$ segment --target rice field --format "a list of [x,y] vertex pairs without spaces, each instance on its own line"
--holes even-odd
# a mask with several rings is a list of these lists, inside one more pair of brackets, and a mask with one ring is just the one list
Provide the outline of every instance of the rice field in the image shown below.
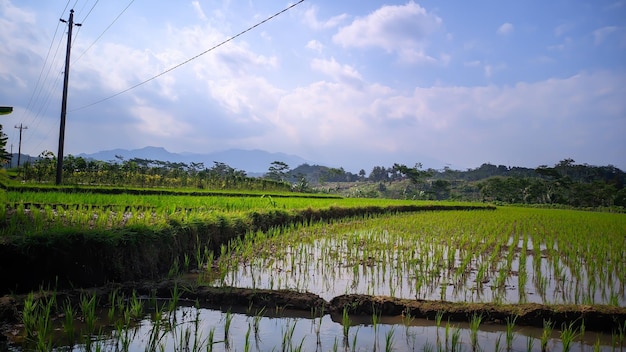
[[[62,230],[109,229],[137,225],[160,227],[166,226],[172,220],[183,223],[190,221],[202,221],[218,214],[228,214],[243,215],[251,212],[272,210],[291,211],[306,209],[327,209],[333,207],[351,208],[372,206],[381,207],[409,205],[432,205],[437,203],[428,201],[414,202],[399,200],[367,199],[348,199],[329,197],[309,197],[299,196],[289,197],[285,194],[257,194],[249,193],[245,196],[217,195],[200,196],[194,195],[148,195],[42,192],[6,192],[4,196],[7,206],[0,209],[0,218],[7,218],[6,224],[0,227],[0,236],[23,235],[31,235],[51,230]],[[473,205],[470,203],[445,202],[446,205]]]
[[[626,306],[626,214],[509,207],[500,207],[494,211],[431,211],[373,216],[307,224],[293,224],[263,232],[252,232],[224,244],[215,252],[206,250],[188,254],[198,268],[191,278],[200,285],[309,292],[328,300],[348,293],[422,300],[511,304],[524,303]],[[156,297],[113,297],[99,309],[89,296],[82,297],[77,308],[63,302],[27,300],[22,313],[26,350],[119,351],[169,350],[206,351],[368,351],[372,349],[390,351],[612,351],[625,349],[626,326],[616,325],[611,335],[585,333],[585,326],[555,326],[547,320],[542,328],[517,327],[513,318],[498,328],[485,326],[477,315],[464,322],[450,322],[437,318],[433,321],[416,320],[409,315],[393,317],[351,315],[346,308],[341,316],[312,311],[308,316],[279,309],[271,312],[259,307],[224,307],[220,309],[202,307],[196,302],[179,302],[174,293],[171,300],[164,304]],[[138,224],[161,227],[173,220],[183,222],[208,218],[215,214],[242,214],[270,209],[285,210],[401,205],[417,202],[380,200],[283,198],[270,196],[242,197],[215,196],[205,197],[149,195],[144,196],[80,194],[68,196],[51,193],[8,193],[6,197],[11,215],[0,236],[32,233],[64,228],[81,229],[107,229]],[[59,315],[50,314],[52,308],[65,310]]]
[[473,302],[568,304],[602,304],[626,307],[626,215],[606,213],[503,207],[494,212],[476,211],[453,211],[413,213],[278,230],[268,234],[260,232],[222,246],[221,251],[202,278],[215,285],[269,289],[287,289],[315,293],[328,300],[342,294],[384,295],[400,298]]

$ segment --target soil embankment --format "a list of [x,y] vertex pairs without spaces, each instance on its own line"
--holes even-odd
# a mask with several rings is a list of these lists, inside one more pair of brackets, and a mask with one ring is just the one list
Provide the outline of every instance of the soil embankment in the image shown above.
[[[626,324],[626,308],[602,305],[558,305],[473,303],[413,300],[379,296],[355,295],[342,295],[327,301],[315,294],[285,290],[270,290],[224,287],[211,287],[191,284],[187,281],[165,280],[167,281],[117,284],[113,284],[91,289],[68,290],[55,293],[57,300],[72,301],[78,304],[80,297],[85,294],[95,294],[101,306],[106,306],[110,295],[113,291],[130,297],[133,293],[145,299],[171,299],[174,292],[179,292],[178,301],[211,308],[224,309],[235,306],[269,310],[295,310],[302,311],[304,316],[318,315],[322,313],[340,317],[345,307],[350,314],[370,317],[374,314],[385,316],[397,316],[409,314],[413,317],[434,320],[438,313],[443,313],[442,320],[456,322],[467,322],[475,315],[481,315],[483,324],[505,324],[508,319],[515,319],[516,325],[542,327],[546,320],[559,327],[566,323],[577,327],[584,321],[585,330],[611,333],[619,326]],[[0,296],[0,317],[3,333],[13,330],[19,324],[25,296]]]

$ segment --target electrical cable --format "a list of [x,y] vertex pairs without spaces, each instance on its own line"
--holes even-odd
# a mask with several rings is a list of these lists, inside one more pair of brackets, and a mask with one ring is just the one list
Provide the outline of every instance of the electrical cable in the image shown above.
[[[47,53],[38,78],[35,84],[32,94],[20,119],[20,122],[25,123],[25,117],[24,116],[26,111],[31,111],[31,107],[34,107],[42,98],[42,93],[44,90],[44,86],[50,85],[49,77],[53,66],[54,66],[56,59],[62,40],[62,36],[59,37],[59,43],[55,52],[51,60],[50,59],[50,54],[61,24],[58,22]],[[30,123],[26,123],[32,125],[37,121],[35,128],[39,125],[40,121],[38,119],[45,106],[46,110],[49,102],[51,91],[48,89],[42,104],[41,104],[39,109],[32,118]],[[70,0],[68,0],[61,14],[65,13],[69,5]],[[31,138],[31,134],[25,136],[25,142]],[[44,72],[43,80],[41,79]],[[56,82],[58,82],[58,78],[57,76]]]
[[111,99],[129,91],[145,84],[170,72],[188,63],[225,44],[254,29],[259,26],[288,11],[303,2],[305,0],[301,0],[272,15],[265,19],[231,37],[196,55],[154,76],[117,93],[84,106],[72,110],[69,112],[73,112],[87,108]]
[[[122,15],[132,4],[135,0],[131,0],[125,8],[117,16],[105,29],[84,51],[74,60],[72,60],[72,63],[79,61],[86,52],[91,49],[92,46],[107,32],[110,28]],[[96,3],[98,2],[97,0]],[[84,24],[84,19],[83,22]]]

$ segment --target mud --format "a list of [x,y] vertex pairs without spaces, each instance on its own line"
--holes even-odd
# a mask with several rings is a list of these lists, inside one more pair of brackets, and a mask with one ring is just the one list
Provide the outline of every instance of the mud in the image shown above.
[[[41,298],[51,294],[56,295],[57,302],[71,301],[77,304],[83,294],[95,294],[101,306],[107,306],[110,293],[116,291],[129,297],[135,292],[140,298],[147,298],[171,299],[174,291],[179,291],[179,301],[191,303],[206,307],[225,308],[236,306],[258,309],[280,309],[299,310],[308,315],[329,314],[340,317],[345,307],[351,315],[370,317],[374,314],[385,316],[397,316],[409,314],[413,317],[434,320],[438,312],[443,312],[442,321],[467,322],[475,315],[481,315],[483,324],[506,324],[507,319],[515,319],[515,325],[525,326],[542,327],[545,321],[551,321],[555,327],[560,327],[564,324],[579,326],[584,320],[585,330],[610,333],[626,323],[626,308],[603,305],[564,305],[465,303],[400,299],[382,296],[354,295],[342,295],[327,301],[315,294],[285,290],[269,290],[226,287],[211,287],[191,284],[187,281],[172,280],[157,282],[146,282],[119,284],[114,284],[88,289],[69,290],[51,293],[41,291],[36,296]],[[9,332],[19,328],[25,295],[8,295],[0,297],[0,329],[5,339]]]

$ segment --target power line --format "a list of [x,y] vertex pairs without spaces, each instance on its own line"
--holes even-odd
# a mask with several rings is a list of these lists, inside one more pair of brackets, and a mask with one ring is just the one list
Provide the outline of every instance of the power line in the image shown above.
[[270,16],[264,20],[242,31],[235,35],[230,37],[225,40],[206,50],[152,77],[148,79],[110,96],[70,111],[72,112],[84,109],[103,102],[111,99],[138,87],[147,83],[172,71],[188,63],[225,44],[254,29],[259,26],[269,21],[303,2],[305,0],[301,0]]
[[[84,24],[86,20],[92,12],[97,4],[98,4],[99,0],[96,0],[94,4],[92,6],[87,14],[80,23]],[[76,40],[77,39],[79,34],[80,34],[80,29],[83,27],[79,27],[77,31],[75,37],[74,35],[74,40]],[[78,11],[77,15],[81,13],[84,8],[87,4],[87,2],[85,2],[83,6],[79,12]]]
[[[43,99],[42,96],[45,86],[51,87],[52,84],[49,78],[52,68],[55,64],[57,55],[63,38],[59,35],[59,42],[51,60],[49,60],[51,51],[61,23],[58,23],[53,36],[40,73],[28,103],[24,111],[30,111],[35,105],[39,105],[38,111],[34,113],[33,117],[30,119],[33,124],[36,120],[38,126],[40,121],[37,121],[40,115],[44,109],[47,109],[47,105],[52,91],[49,89],[45,90],[47,93]],[[63,15],[69,6],[70,0],[69,0],[66,3],[64,8],[61,13],[61,17]],[[41,80],[41,78],[45,71],[45,76]],[[37,103],[43,100],[43,103]],[[24,120],[23,116],[20,120]],[[28,135],[26,139],[30,139]],[[58,75],[56,80],[58,82]]]
[[[61,23],[57,23],[57,27],[51,40],[50,45],[40,72],[31,95],[24,111],[29,111],[34,98],[36,103],[38,99],[44,84],[43,81],[40,86],[42,76],[48,64],[48,60],[50,56],[51,51]],[[44,82],[46,81],[49,74],[55,58],[58,51],[58,45],[57,50],[54,55],[52,59],[49,67],[44,78]],[[70,0],[68,0],[61,14],[63,14],[67,8]],[[34,97],[37,96],[37,98]]]
[[[55,79],[48,79],[52,70],[53,66],[57,63],[56,59],[60,49],[63,42],[63,37],[60,35],[58,44],[56,50],[46,73],[43,84],[48,85],[45,87],[42,85],[39,89],[39,93],[38,100],[40,100],[39,107],[31,120],[31,124],[35,124],[34,129],[37,129],[41,121],[40,116],[45,115],[45,113],[49,107],[50,102],[50,98],[54,91],[53,87],[57,85],[62,75],[55,75]],[[39,147],[43,141],[41,141],[32,149],[35,149]],[[28,142],[32,135],[33,134],[26,136],[26,142]],[[42,97],[41,95],[43,90],[47,93]],[[45,134],[49,135],[52,130],[52,128]],[[58,72],[61,73],[63,69],[59,68]]]
[[[122,15],[131,5],[134,1],[135,0],[131,0],[128,4],[117,16],[104,30],[77,58],[72,62],[74,63],[81,59],[84,54],[103,36],[110,28]],[[89,14],[84,18],[86,19]],[[91,13],[91,9],[90,12],[88,13]],[[97,0],[96,3],[97,5]],[[94,6],[95,8],[95,3]],[[92,9],[93,11],[93,6]],[[84,19],[83,22],[84,24]]]

